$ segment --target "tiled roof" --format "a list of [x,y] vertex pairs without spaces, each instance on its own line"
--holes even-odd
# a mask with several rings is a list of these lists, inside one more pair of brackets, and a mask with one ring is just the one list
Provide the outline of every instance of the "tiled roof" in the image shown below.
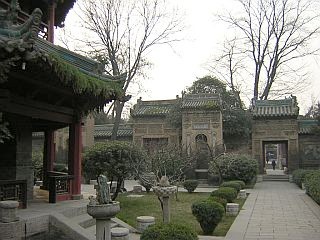
[[[105,124],[103,125],[95,125],[94,128],[94,137],[97,138],[104,138],[111,137],[112,134],[113,124]],[[127,125],[121,124],[120,123],[117,136],[120,137],[132,137],[133,133],[133,131],[131,127]]]
[[257,100],[253,109],[253,117],[256,118],[295,118],[298,116],[299,112],[299,107],[297,106],[296,97],[291,97],[293,98],[289,98],[280,100]]
[[181,107],[186,109],[202,108],[214,108],[218,109],[220,106],[220,100],[221,102],[219,95],[215,94],[187,94],[182,96],[182,103]]
[[299,121],[298,119],[298,124],[299,128],[298,133],[301,134],[310,134],[312,129],[312,127],[313,127],[317,126],[318,122],[317,120],[311,119],[300,119]]
[[137,104],[135,105],[133,109],[131,109],[131,116],[136,117],[141,117],[146,116],[150,117],[161,116],[166,116],[174,107],[177,103],[178,99],[174,99],[172,100],[164,100],[148,101],[144,101],[138,100]]

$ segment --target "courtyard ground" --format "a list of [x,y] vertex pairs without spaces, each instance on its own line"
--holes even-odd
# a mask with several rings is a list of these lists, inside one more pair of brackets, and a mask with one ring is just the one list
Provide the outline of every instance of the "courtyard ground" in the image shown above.
[[[214,240],[218,239],[233,240],[267,240],[271,239],[278,240],[316,240],[320,239],[320,207],[315,202],[293,183],[285,182],[262,182],[256,184],[254,189],[248,189],[249,195],[247,200],[235,221],[231,227],[225,238],[221,237],[201,236],[199,240]],[[88,202],[87,197],[94,194],[93,185],[82,185],[83,200],[61,202],[54,204],[39,202],[30,203],[27,209],[22,209],[18,211],[18,215],[22,218],[26,218],[38,215],[43,215],[52,212],[61,212],[70,207],[85,206]],[[125,188],[129,191],[138,183],[132,180],[125,182]],[[129,240],[134,240],[139,239],[139,235],[131,234]],[[212,191],[212,188],[198,188],[197,191]]]

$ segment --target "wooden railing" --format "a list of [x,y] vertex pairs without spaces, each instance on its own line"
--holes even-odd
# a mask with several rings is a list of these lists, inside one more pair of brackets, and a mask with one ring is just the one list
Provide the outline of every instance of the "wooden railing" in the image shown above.
[[0,201],[12,200],[20,202],[19,203],[19,207],[22,208],[26,208],[27,206],[27,180],[0,180]]
[[71,175],[68,175],[63,173],[55,172],[49,172],[49,203],[55,203],[58,201],[63,200],[67,200],[71,199],[71,187],[72,179],[75,178]]

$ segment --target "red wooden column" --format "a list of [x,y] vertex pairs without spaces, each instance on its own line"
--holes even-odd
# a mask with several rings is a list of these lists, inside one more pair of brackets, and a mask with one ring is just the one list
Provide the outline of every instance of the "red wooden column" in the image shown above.
[[43,167],[43,189],[48,189],[48,173],[49,171],[53,171],[53,166],[55,159],[55,150],[54,135],[54,131],[52,130],[47,130],[46,132],[45,130],[44,148]]
[[49,3],[48,12],[49,13],[48,20],[48,41],[52,43],[54,43],[54,33],[55,17],[56,1],[54,0]]
[[73,123],[72,123],[69,128],[69,162],[68,166],[69,170],[69,174],[74,176],[72,183],[71,189],[72,199],[82,199],[81,190],[81,162],[82,140],[82,130],[81,121]]

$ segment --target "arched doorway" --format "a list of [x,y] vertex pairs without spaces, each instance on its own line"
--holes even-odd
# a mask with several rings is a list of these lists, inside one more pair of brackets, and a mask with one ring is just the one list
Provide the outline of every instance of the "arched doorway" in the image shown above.
[[197,179],[207,179],[208,175],[209,152],[207,141],[207,136],[204,134],[199,134],[195,136],[196,148],[196,168],[195,170]]

